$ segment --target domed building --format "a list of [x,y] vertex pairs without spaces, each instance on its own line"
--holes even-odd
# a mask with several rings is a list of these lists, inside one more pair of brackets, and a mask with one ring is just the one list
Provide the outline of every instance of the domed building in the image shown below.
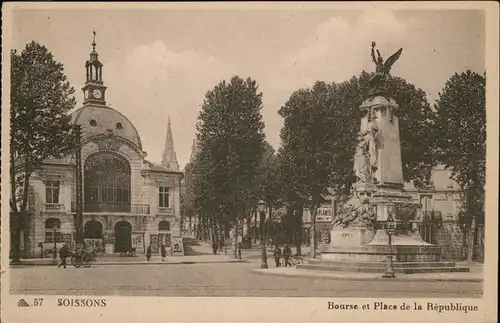
[[[161,245],[165,245],[168,253],[172,255],[183,255],[180,208],[180,192],[183,173],[180,172],[174,148],[170,120],[168,120],[165,148],[161,164],[155,164],[147,160],[138,131],[130,120],[120,112],[106,105],[106,87],[103,81],[103,65],[99,60],[94,38],[89,60],[85,64],[86,82],[82,89],[84,96],[83,106],[71,114],[72,124],[80,126],[80,156],[75,152],[62,159],[47,160],[41,170],[32,176],[29,206],[31,215],[21,241],[24,255],[30,257],[51,257],[55,245],[58,250],[64,242],[76,246],[78,216],[83,216],[82,226],[85,245],[107,254],[117,254],[144,253],[149,244],[153,253],[158,253]],[[80,205],[82,210],[77,212]]]

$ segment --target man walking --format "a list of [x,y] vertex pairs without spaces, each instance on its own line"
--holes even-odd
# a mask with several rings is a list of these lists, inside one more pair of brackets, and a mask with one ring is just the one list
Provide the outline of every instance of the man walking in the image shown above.
[[161,253],[162,261],[165,261],[166,253],[166,249],[164,244],[162,244],[161,247]]
[[275,249],[273,253],[274,259],[275,259],[276,267],[281,267],[280,260],[282,254],[281,250],[277,244],[276,243]]
[[242,240],[243,242],[242,237],[240,233],[238,233],[237,240],[238,259],[241,260],[242,258],[241,254]]
[[151,255],[151,244],[149,244],[147,248],[146,255],[147,261],[150,261]]
[[66,258],[68,255],[69,250],[67,245],[66,243],[60,248],[59,253],[59,254],[61,261],[62,262],[58,264],[58,268],[60,268],[60,266],[64,266],[62,267],[67,268],[66,265]]
[[216,255],[218,250],[218,246],[216,240],[216,238],[213,238],[212,245],[213,254]]
[[224,251],[225,253],[225,243],[223,235],[222,234],[219,240],[219,251],[222,252]]
[[283,252],[283,256],[285,263],[284,265],[285,267],[290,266],[290,267],[292,266],[290,262],[289,263],[289,259],[292,254],[291,250],[287,244],[284,247]]

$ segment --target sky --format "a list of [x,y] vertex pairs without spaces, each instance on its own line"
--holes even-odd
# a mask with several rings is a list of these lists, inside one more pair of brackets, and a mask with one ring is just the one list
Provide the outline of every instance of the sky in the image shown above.
[[81,106],[83,94],[80,90],[85,80],[84,64],[92,49],[91,45],[93,27],[97,31],[96,49],[103,64],[103,80],[107,87],[106,100],[108,105],[126,115],[137,128],[149,160],[160,163],[164,146],[168,117],[171,121],[175,148],[181,169],[189,160],[192,143],[195,136],[197,119],[205,94],[222,80],[229,80],[233,75],[255,78],[263,95],[263,116],[266,138],[273,146],[278,147],[280,142],[279,133],[283,123],[278,111],[296,89],[312,86],[315,81],[340,82],[359,74],[362,70],[373,71],[374,67],[370,56],[370,45],[374,40],[384,59],[403,46],[403,54],[391,71],[392,75],[402,77],[425,91],[432,105],[451,74],[469,69],[482,74],[485,70],[485,20],[483,11],[463,10],[428,10],[388,11],[371,8],[364,10],[284,9],[163,9],[151,10],[109,9],[89,10],[15,10],[12,16],[12,48],[22,50],[27,42],[34,40],[46,46],[64,66],[66,75],[76,91],[77,107]]

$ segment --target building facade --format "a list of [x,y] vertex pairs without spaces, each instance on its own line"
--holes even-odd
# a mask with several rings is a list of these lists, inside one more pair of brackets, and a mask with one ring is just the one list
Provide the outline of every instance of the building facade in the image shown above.
[[[422,189],[416,189],[412,184],[406,184],[404,189],[412,195],[412,199],[419,202],[421,206],[420,233],[421,237],[427,242],[439,245],[442,250],[443,259],[460,260],[466,259],[467,247],[466,237],[470,228],[462,219],[464,200],[459,186],[455,181],[451,179],[451,171],[442,165],[438,165],[432,172],[429,187]],[[481,262],[484,258],[484,227],[481,223],[476,226],[475,249],[475,259]]]
[[[174,148],[170,120],[168,120],[164,153],[161,164],[156,164],[147,160],[138,131],[130,120],[120,112],[107,106],[105,101],[107,88],[103,81],[103,65],[99,60],[94,41],[90,58],[85,64],[86,82],[83,87],[84,97],[83,106],[71,114],[71,123],[81,126],[81,156],[83,207],[83,229],[86,246],[107,254],[124,253],[130,251],[143,254],[150,243],[154,254],[159,252],[160,246],[165,244],[168,253],[172,255],[183,255],[180,207],[180,192],[183,173],[179,171],[179,167]],[[22,252],[25,257],[48,257],[54,252],[54,243],[58,250],[64,242],[75,246],[76,182],[76,170],[75,153],[71,152],[65,158],[46,160],[41,169],[31,176],[30,187],[29,214],[26,228],[22,233]]]

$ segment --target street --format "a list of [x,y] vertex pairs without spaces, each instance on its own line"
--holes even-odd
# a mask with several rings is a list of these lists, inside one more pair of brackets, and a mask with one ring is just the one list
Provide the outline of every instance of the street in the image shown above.
[[339,280],[272,276],[255,274],[250,270],[261,267],[257,261],[248,263],[186,264],[155,265],[95,265],[87,269],[69,267],[65,269],[52,266],[37,266],[11,269],[11,293],[18,294],[83,295],[138,296],[192,296],[253,297],[257,296],[272,297],[387,297],[409,298],[422,297],[430,298],[441,297],[451,298],[460,297],[482,297],[482,282],[414,282],[366,281],[345,281]]

